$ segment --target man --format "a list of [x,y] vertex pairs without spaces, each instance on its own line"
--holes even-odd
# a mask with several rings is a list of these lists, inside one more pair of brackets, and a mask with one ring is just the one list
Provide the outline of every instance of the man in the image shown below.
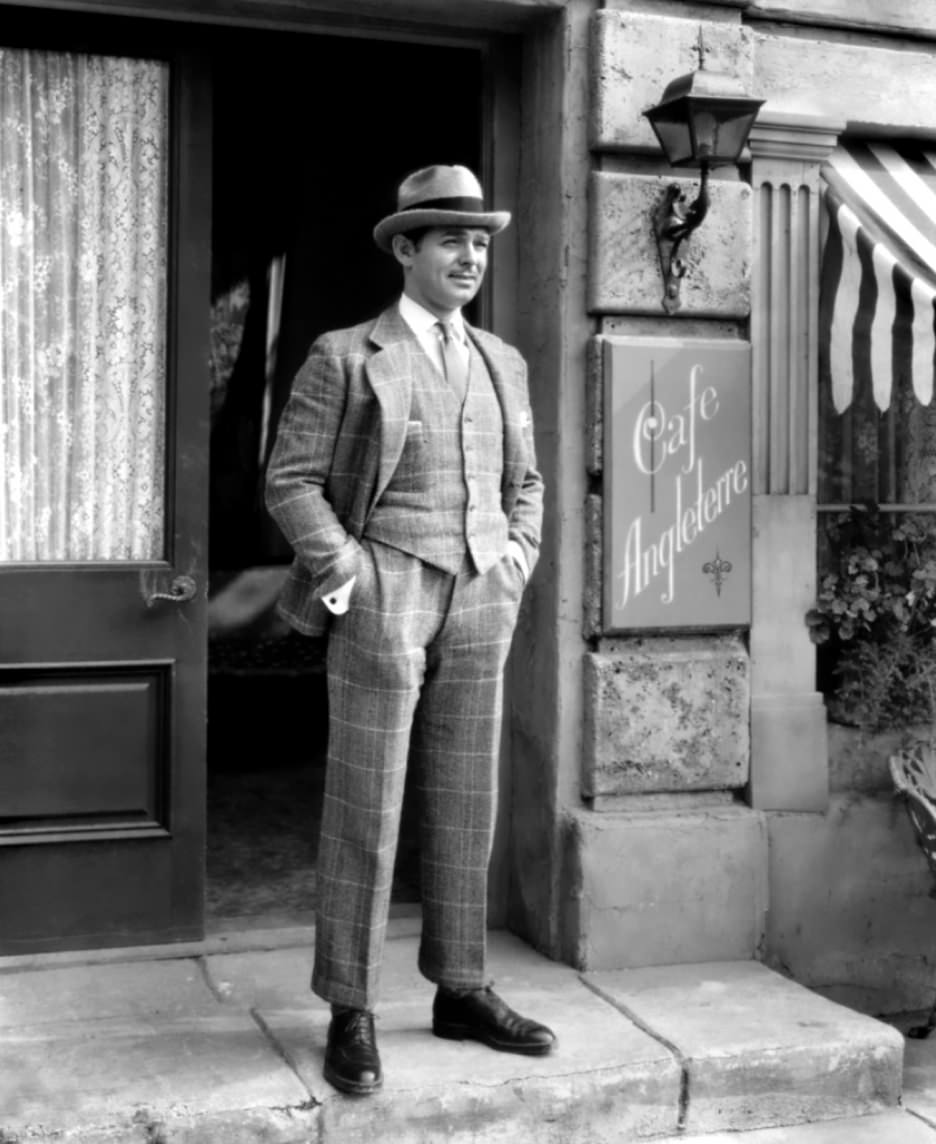
[[320,337],[295,380],[268,470],[267,505],[297,555],[279,607],[294,627],[310,636],[328,630],[329,745],[318,863],[316,950],[312,987],[332,1008],[324,1070],[328,1082],[347,1093],[370,1094],[383,1082],[373,1023],[406,770],[412,766],[419,798],[423,923],[418,968],[436,986],[432,1032],[441,1037],[478,1040],[502,1051],[547,1054],[556,1042],[551,1030],[517,1015],[488,987],[485,969],[487,869],[494,822],[503,671],[522,592],[538,554],[544,485],[536,468],[525,366],[517,351],[465,322],[460,312],[482,286],[491,236],[510,223],[509,212],[485,211],[478,179],[464,167],[433,166],[411,174],[398,189],[398,210],[377,224],[373,237],[403,268],[403,295],[374,321]]

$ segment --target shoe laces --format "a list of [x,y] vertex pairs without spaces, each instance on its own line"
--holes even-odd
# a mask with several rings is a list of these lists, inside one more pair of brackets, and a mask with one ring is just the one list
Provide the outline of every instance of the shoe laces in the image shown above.
[[374,1027],[374,1014],[366,1010],[356,1010],[349,1013],[345,1021],[345,1035],[350,1042],[364,1046],[371,1046],[375,1040]]

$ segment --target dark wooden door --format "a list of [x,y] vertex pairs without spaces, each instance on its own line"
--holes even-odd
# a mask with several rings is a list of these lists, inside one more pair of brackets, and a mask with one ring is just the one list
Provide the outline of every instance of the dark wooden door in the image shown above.
[[[118,484],[118,495],[135,504],[149,495],[157,520],[150,549],[142,555],[89,558],[4,558],[0,564],[0,954],[196,939],[202,935],[204,879],[205,617],[207,571],[208,337],[210,298],[210,83],[207,71],[197,60],[167,53],[162,58],[163,167],[164,304],[153,328],[160,343],[159,398],[153,453],[160,469],[155,494],[131,479]],[[109,277],[109,244],[138,241],[117,224],[111,234],[104,203],[100,214],[105,233],[97,235],[98,286]],[[119,420],[122,396],[134,397],[133,374],[114,383],[118,397],[100,417]],[[153,162],[153,138],[135,159],[117,153],[108,162]],[[95,473],[114,461],[104,445],[89,468]],[[106,360],[94,384],[111,385]],[[133,456],[120,462],[122,477],[133,468]],[[52,501],[54,512],[68,512],[60,496]],[[72,394],[72,417],[85,399]],[[141,262],[138,272],[145,277],[152,267]],[[66,436],[72,441],[79,431],[73,423]],[[127,313],[142,304],[131,297]],[[79,322],[78,337],[91,336]],[[153,349],[141,344],[140,359]],[[24,453],[23,467],[36,462]]]

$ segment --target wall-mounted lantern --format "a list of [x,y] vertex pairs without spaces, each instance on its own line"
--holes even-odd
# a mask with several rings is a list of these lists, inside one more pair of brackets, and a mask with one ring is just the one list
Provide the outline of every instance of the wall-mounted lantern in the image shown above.
[[712,167],[737,163],[763,100],[750,99],[735,76],[705,69],[703,49],[700,43],[700,65],[698,70],[669,82],[659,104],[643,113],[651,125],[670,164],[675,167],[699,167],[701,171],[700,191],[695,201],[688,206],[678,184],[668,186],[654,213],[653,221],[664,284],[663,306],[668,313],[678,308],[680,284],[687,268],[678,255],[680,245],[704,220],[709,206],[708,175]]

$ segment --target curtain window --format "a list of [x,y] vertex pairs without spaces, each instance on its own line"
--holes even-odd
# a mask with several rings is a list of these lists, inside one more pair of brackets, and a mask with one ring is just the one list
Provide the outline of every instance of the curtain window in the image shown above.
[[164,62],[91,55],[0,49],[0,538],[0,561],[146,561],[164,556],[164,484],[168,201],[169,75]]
[[823,259],[820,299],[819,504],[840,505],[863,502],[897,506],[936,505],[936,403],[932,402],[936,353],[936,153],[912,144],[850,143],[837,149],[824,169],[828,230]]

